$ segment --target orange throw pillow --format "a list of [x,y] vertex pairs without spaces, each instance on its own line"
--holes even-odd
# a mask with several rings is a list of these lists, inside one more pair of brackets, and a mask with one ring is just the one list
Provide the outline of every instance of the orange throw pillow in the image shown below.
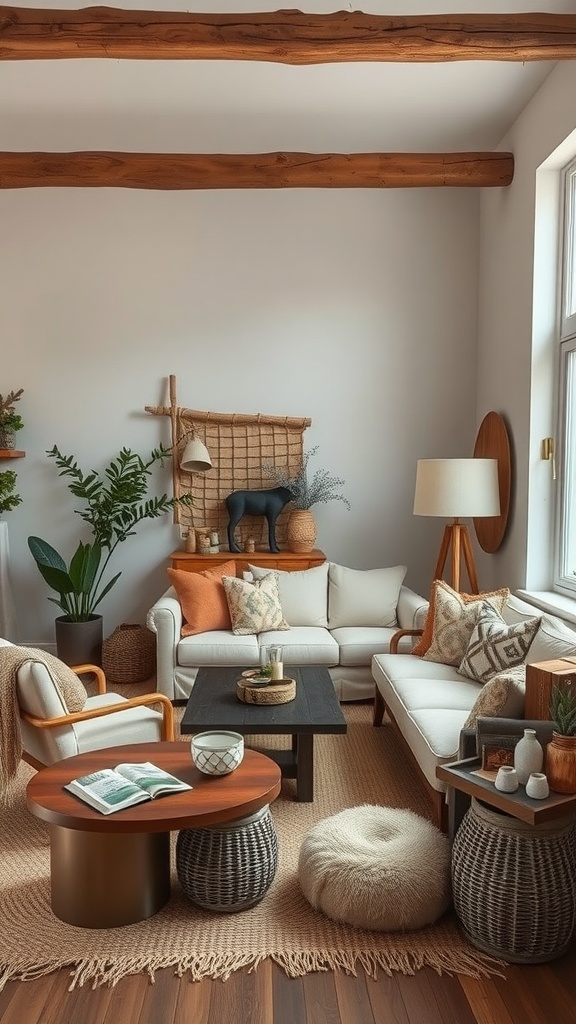
[[231,630],[232,626],[227,599],[222,582],[222,576],[236,576],[236,565],[234,560],[230,560],[220,566],[197,573],[168,568],[167,573],[181,605],[185,622],[181,630],[181,636],[194,635],[205,631],[222,629]]
[[491,597],[502,599],[502,604],[510,594],[508,587],[489,592],[484,592],[474,595],[456,592],[443,580],[435,580],[432,584],[430,596],[429,609],[422,635],[410,653],[417,656],[422,656],[430,649],[434,636],[434,628],[436,616],[436,600],[439,589],[445,594],[455,597],[464,605],[474,602],[478,602]]

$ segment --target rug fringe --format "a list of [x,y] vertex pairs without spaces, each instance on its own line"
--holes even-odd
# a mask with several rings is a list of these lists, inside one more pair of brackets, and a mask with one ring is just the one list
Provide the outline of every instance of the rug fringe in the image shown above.
[[155,983],[155,971],[172,967],[176,976],[181,977],[189,973],[191,981],[200,981],[206,978],[225,981],[238,970],[246,969],[252,973],[266,959],[272,960],[291,978],[302,977],[309,973],[341,970],[347,974],[357,976],[359,968],[376,981],[378,969],[390,976],[395,972],[413,976],[421,968],[430,967],[440,974],[460,974],[478,978],[496,975],[504,977],[505,963],[478,951],[463,950],[455,952],[402,953],[398,951],[381,952],[369,950],[346,951],[327,950],[249,954],[232,953],[225,955],[214,953],[201,956],[192,954],[186,958],[140,956],[124,957],[113,962],[97,958],[74,961],[54,960],[32,966],[12,964],[0,968],[0,992],[9,981],[25,981],[37,979],[60,969],[71,968],[69,992],[90,983],[93,989],[102,986],[114,987],[123,977],[140,973],[147,973],[151,982]]

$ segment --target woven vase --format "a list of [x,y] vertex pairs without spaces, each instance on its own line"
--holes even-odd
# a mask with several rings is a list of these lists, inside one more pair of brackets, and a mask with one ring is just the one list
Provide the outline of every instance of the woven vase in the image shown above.
[[290,551],[297,553],[311,552],[314,548],[317,534],[316,524],[312,512],[307,509],[291,509],[286,526],[286,539]]
[[156,645],[154,635],[142,625],[122,623],[104,641],[102,647],[102,666],[108,681],[112,683],[136,683],[145,681],[154,674],[156,667]]

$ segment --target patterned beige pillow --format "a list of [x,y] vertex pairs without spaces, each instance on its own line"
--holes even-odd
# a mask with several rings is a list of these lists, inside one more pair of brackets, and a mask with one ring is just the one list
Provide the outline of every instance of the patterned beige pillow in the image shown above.
[[425,660],[448,665],[459,666],[464,656],[482,604],[486,602],[498,611],[501,611],[509,594],[509,590],[505,588],[501,590],[475,596],[459,593],[443,581],[435,581],[429,615],[431,619],[431,639],[428,648],[423,651],[417,646],[412,653],[421,655]]
[[483,602],[482,608],[472,632],[466,653],[458,669],[460,673],[481,682],[487,683],[492,677],[525,661],[530,647],[540,625],[540,617],[535,617],[509,626],[499,613],[487,602]]
[[284,630],[290,628],[283,615],[279,594],[277,573],[271,572],[260,580],[249,582],[235,577],[223,576],[222,581],[225,591],[231,618],[233,634],[248,635],[255,634],[268,630]]
[[478,717],[489,717],[518,718],[523,716],[524,710],[526,665],[521,664],[498,674],[492,677],[483,687],[462,728],[472,728],[476,727]]

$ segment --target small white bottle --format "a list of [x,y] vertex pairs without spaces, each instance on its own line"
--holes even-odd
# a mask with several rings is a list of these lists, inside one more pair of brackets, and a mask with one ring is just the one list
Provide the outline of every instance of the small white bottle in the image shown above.
[[528,728],[524,730],[524,734],[517,744],[514,750],[514,766],[516,769],[518,780],[521,785],[526,785],[531,774],[541,772],[543,763],[543,749],[536,737],[536,730]]

